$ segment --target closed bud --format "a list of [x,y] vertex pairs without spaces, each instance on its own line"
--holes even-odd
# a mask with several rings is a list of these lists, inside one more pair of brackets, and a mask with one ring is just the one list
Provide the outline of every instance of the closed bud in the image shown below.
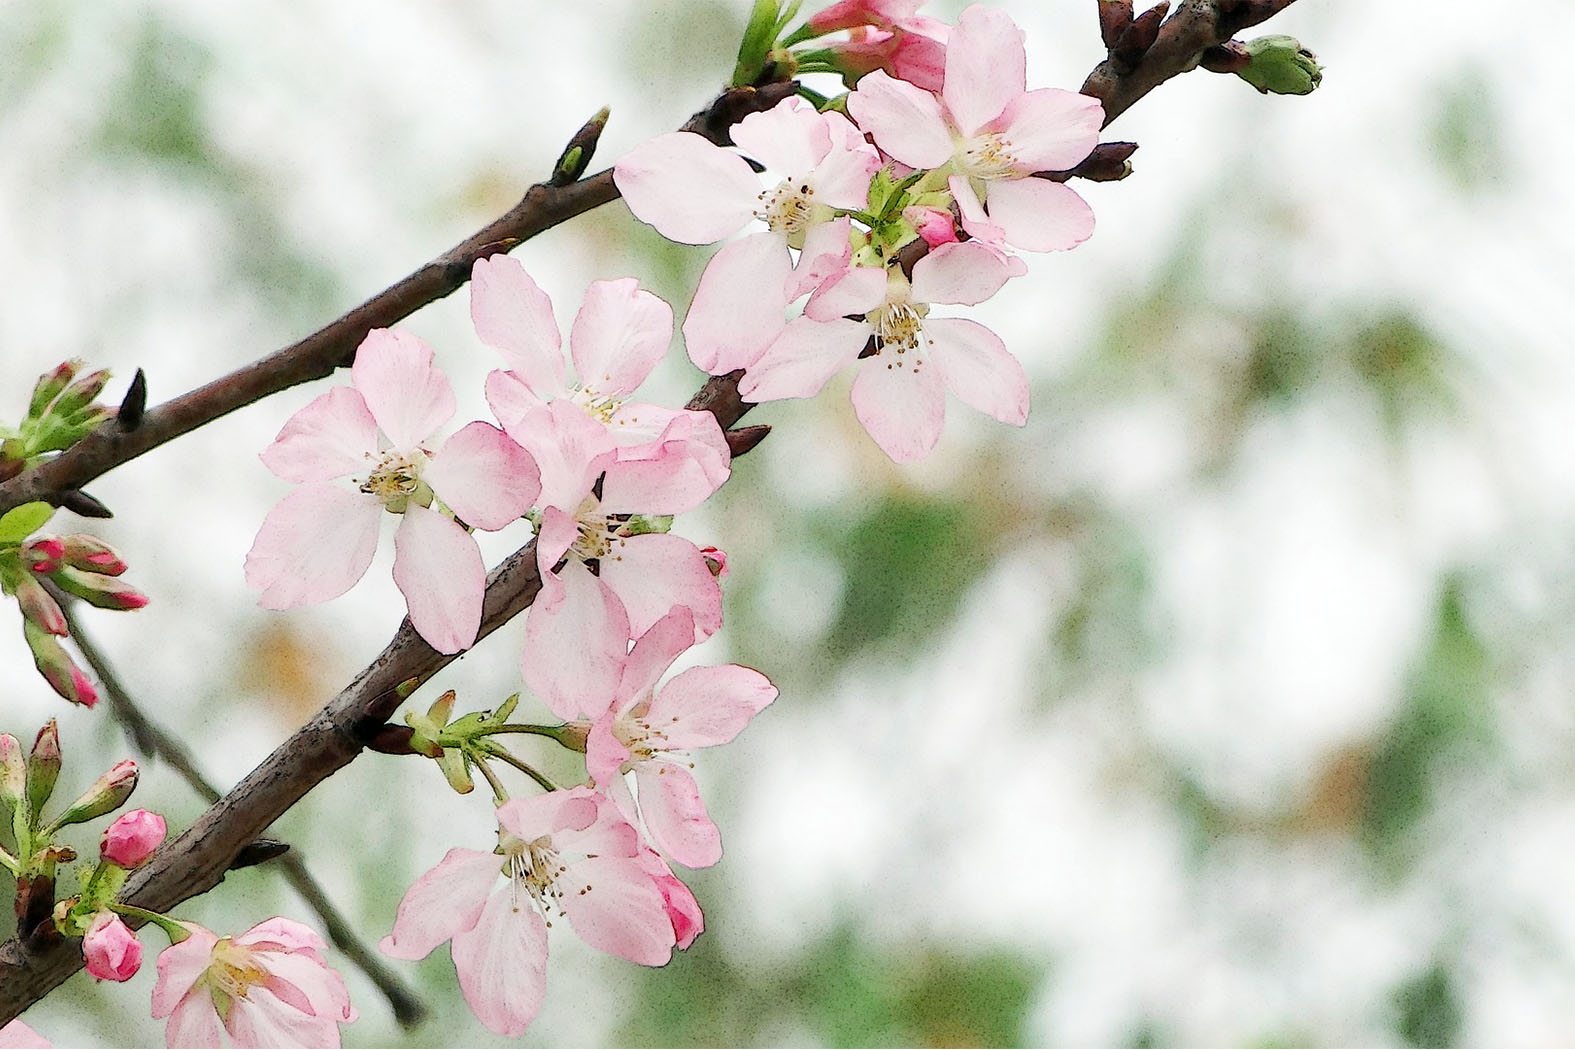
[[50,414],[65,418],[78,414],[89,407],[107,383],[110,377],[109,370],[100,369],[93,372],[76,377],[58,396],[49,410]]
[[62,542],[62,557],[66,563],[82,571],[110,576],[118,576],[125,572],[127,565],[116,550],[98,538],[87,534],[74,534],[64,538]]
[[1235,73],[1263,93],[1302,95],[1311,94],[1321,83],[1322,69],[1313,53],[1305,48],[1295,38],[1284,35],[1270,35],[1248,41],[1245,46],[1250,61]]
[[40,534],[29,539],[22,544],[20,550],[20,557],[23,567],[31,572],[48,575],[57,571],[66,553],[66,544],[61,538],[46,534]]
[[136,762],[128,759],[118,763],[109,771],[99,777],[54,823],[61,827],[88,821],[117,809],[128,799],[136,786],[139,773]]
[[57,722],[51,718],[39,732],[27,762],[25,782],[27,798],[33,814],[39,813],[52,794],[62,765],[62,754],[60,749]]
[[25,619],[52,635],[64,637],[68,635],[68,628],[63,612],[58,604],[36,577],[24,574],[17,582],[15,594]]
[[54,635],[48,633],[28,619],[23,619],[24,636],[33,655],[38,671],[58,694],[69,701],[91,708],[97,703],[98,695],[90,680],[75,664]]
[[27,416],[32,419],[41,416],[53,401],[67,388],[84,362],[78,360],[68,360],[38,378],[32,393]]
[[51,578],[62,590],[99,608],[122,611],[140,609],[148,604],[148,597],[135,588],[114,577],[81,570],[68,565],[63,567]]
[[101,856],[104,860],[121,868],[131,869],[141,866],[163,842],[167,832],[166,822],[161,815],[142,809],[137,809],[121,815],[105,830],[101,842]]
[[26,791],[26,775],[27,765],[20,741],[16,737],[9,734],[0,734],[0,805],[10,807],[25,797]]
[[140,968],[143,956],[142,947],[134,932],[113,912],[103,911],[96,915],[84,935],[82,946],[85,967],[91,975],[101,980],[123,982],[135,975]]

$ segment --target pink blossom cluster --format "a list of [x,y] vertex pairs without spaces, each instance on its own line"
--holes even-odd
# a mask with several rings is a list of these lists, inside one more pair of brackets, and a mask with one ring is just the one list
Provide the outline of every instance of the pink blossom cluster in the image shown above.
[[1072,249],[1092,234],[1093,213],[1073,189],[1038,175],[1072,169],[1096,147],[1104,112],[1096,99],[1056,88],[1026,89],[1024,34],[1005,13],[974,5],[950,28],[915,15],[916,0],[848,0],[813,16],[800,37],[847,29],[851,39],[833,47],[845,77],[856,82],[841,111],[822,110],[796,96],[736,124],[729,150],[688,131],[662,135],[637,147],[617,163],[613,176],[632,213],[671,239],[696,245],[720,240],[757,221],[766,227],[720,249],[707,266],[682,329],[694,364],[715,375],[743,369],[739,393],[753,402],[814,396],[842,368],[857,363],[851,396],[857,418],[894,461],[913,461],[931,452],[943,429],[947,393],[1005,423],[1023,425],[1030,401],[1026,374],[995,333],[967,317],[931,317],[933,306],[977,306],[1027,268],[1016,252]]

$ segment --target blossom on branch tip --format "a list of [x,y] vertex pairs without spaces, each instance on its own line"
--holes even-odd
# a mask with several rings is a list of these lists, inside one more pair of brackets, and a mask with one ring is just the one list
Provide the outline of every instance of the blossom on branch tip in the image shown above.
[[[258,604],[277,610],[328,600],[347,592],[364,574],[375,551],[383,511],[399,515],[393,576],[406,600],[413,627],[437,652],[455,653],[472,645],[478,632],[486,573],[478,545],[465,526],[492,531],[507,527],[532,505],[540,489],[538,470],[527,453],[499,429],[485,422],[471,422],[438,446],[432,435],[455,411],[455,397],[430,348],[413,334],[378,328],[363,340],[351,370],[353,387],[335,387],[292,416],[260,458],[276,475],[302,485],[271,509],[246,559],[246,581],[263,592]],[[349,475],[355,488],[348,489],[327,483]],[[439,500],[453,516],[435,507]]]
[[306,925],[276,916],[236,936],[221,937],[194,923],[181,923],[190,935],[164,950],[157,959],[158,979],[152,994],[152,1017],[168,1017],[166,1037],[169,1047],[218,1047],[225,1041],[237,1047],[340,1047],[340,1026],[357,1018],[342,977],[325,962],[326,943]]
[[536,1016],[544,996],[548,930],[555,915],[563,914],[580,937],[595,948],[649,966],[665,965],[680,937],[678,925],[698,924],[699,915],[665,879],[677,880],[644,857],[637,833],[606,798],[583,786],[505,802],[496,812],[500,824],[498,852],[452,848],[437,866],[418,878],[399,904],[393,931],[379,943],[382,952],[398,959],[420,959],[448,940],[463,995],[477,1017],[492,1031],[512,1038],[521,1035]]

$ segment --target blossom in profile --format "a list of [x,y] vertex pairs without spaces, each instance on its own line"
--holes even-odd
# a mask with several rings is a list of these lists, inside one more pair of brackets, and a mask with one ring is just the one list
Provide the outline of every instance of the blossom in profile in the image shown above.
[[[261,458],[276,475],[302,485],[271,509],[246,559],[246,581],[263,592],[258,604],[275,610],[324,601],[342,595],[363,576],[377,547],[382,513],[398,514],[393,577],[406,599],[412,625],[437,652],[454,653],[473,645],[479,628],[486,571],[478,546],[466,527],[501,530],[526,512],[539,492],[539,475],[529,456],[501,430],[485,422],[472,422],[438,445],[433,434],[454,414],[456,401],[446,376],[434,365],[432,349],[411,333],[379,328],[367,334],[352,365],[352,386],[332,389],[292,416]],[[351,487],[328,484],[349,476]]]
[[578,935],[593,947],[650,967],[666,964],[679,938],[677,924],[698,922],[698,908],[691,910],[663,879],[672,879],[643,855],[637,832],[607,799],[583,786],[509,801],[498,808],[499,852],[455,848],[411,886],[398,907],[393,931],[379,943],[382,952],[398,959],[420,959],[448,940],[461,989],[476,1016],[491,1030],[511,1038],[521,1036],[538,1012],[545,993],[548,929],[554,916],[564,915]]
[[951,29],[945,22],[917,14],[923,0],[840,0],[808,18],[807,29],[819,35],[846,29],[848,37],[824,43],[824,58],[840,72],[850,88],[864,75],[878,69],[927,91],[939,91],[943,82],[947,42]]
[[221,937],[196,924],[182,923],[189,935],[163,951],[157,959],[158,979],[152,994],[152,1017],[168,1017],[165,1036],[169,1047],[340,1047],[340,1025],[353,1022],[357,1016],[342,978],[324,959],[325,942],[307,926],[276,916],[236,936]]

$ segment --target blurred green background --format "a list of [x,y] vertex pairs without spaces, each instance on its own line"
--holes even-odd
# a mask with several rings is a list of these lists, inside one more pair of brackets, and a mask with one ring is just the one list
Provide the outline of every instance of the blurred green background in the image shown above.
[[[1030,273],[977,310],[1029,367],[1035,406],[1025,431],[1000,427],[953,401],[941,448],[923,465],[894,469],[861,433],[839,380],[817,401],[771,404],[749,417],[777,430],[681,533],[730,553],[725,629],[693,659],[759,667],[782,695],[735,744],[698,760],[728,855],[694,879],[709,931],[663,971],[645,971],[556,937],[545,1011],[523,1042],[542,1045],[1567,1044],[1575,1037],[1575,709],[1569,683],[1575,643],[1575,373],[1561,307],[1575,270],[1561,58],[1533,44],[1575,30],[1569,4],[1530,0],[1496,22],[1465,0],[1413,6],[1305,0],[1266,28],[1300,36],[1328,65],[1324,89],[1309,98],[1262,98],[1238,80],[1198,72],[1163,87],[1110,129],[1141,144],[1130,181],[1086,187],[1100,230],[1076,252],[1030,260]],[[0,414],[19,415],[34,376],[71,355],[128,377],[141,365],[156,403],[297,339],[466,236],[543,177],[569,134],[604,103],[613,108],[599,163],[680,122],[728,76],[746,3],[538,3],[11,3],[0,5]],[[288,490],[254,455],[322,385],[290,391],[116,471],[91,487],[118,515],[95,530],[121,547],[154,604],[134,615],[91,614],[87,624],[148,710],[191,742],[223,787],[241,777],[378,651],[399,617],[386,546],[364,583],[337,603],[278,615],[256,609],[240,566],[265,510]],[[399,894],[450,847],[491,845],[485,800],[450,795],[435,769],[370,755],[324,784],[278,825],[373,943],[388,930]],[[668,245],[616,203],[517,251],[568,323],[588,280],[634,273],[681,311],[711,250]],[[13,613],[0,613],[0,728],[24,736],[60,718],[69,792],[130,751],[106,712],[68,709],[31,673]],[[59,1045],[160,1045],[149,966],[124,989],[79,975],[25,1016]],[[362,1017],[347,1045],[497,1045],[467,1013],[443,948],[404,972],[434,1007],[426,1026],[402,1032],[364,978],[346,969]],[[1075,87],[1101,55],[1091,2],[1005,2],[1028,32],[1030,85]],[[485,414],[480,382],[496,362],[471,334],[464,291],[409,320],[455,379],[465,420]],[[274,874],[254,868],[178,913],[224,931],[305,910]],[[479,708],[517,688],[518,624],[449,668],[418,702],[449,686]],[[136,800],[185,825],[201,808],[190,791],[152,762]],[[647,391],[676,403],[699,383],[678,343]],[[509,532],[485,548],[493,561],[525,539]]]

